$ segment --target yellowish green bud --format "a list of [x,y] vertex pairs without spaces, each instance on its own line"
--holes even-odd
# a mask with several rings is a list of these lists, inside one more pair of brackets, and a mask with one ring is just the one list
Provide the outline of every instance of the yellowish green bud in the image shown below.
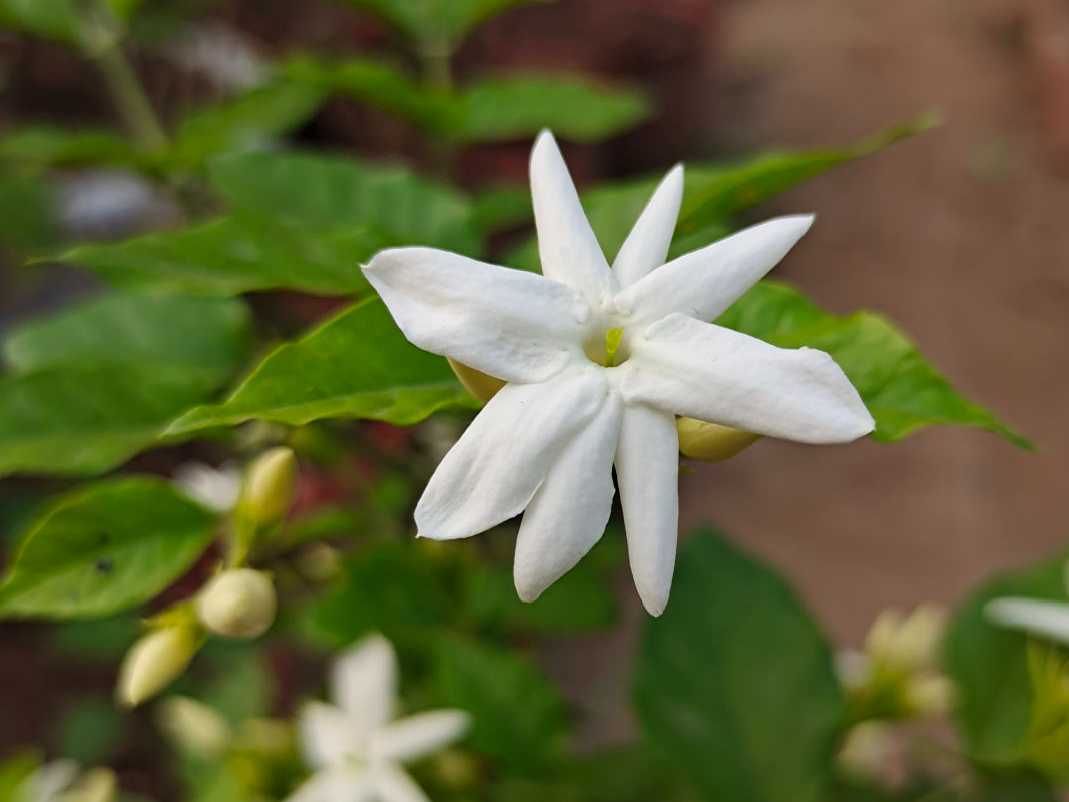
[[907,702],[912,712],[924,716],[936,716],[948,714],[953,708],[956,699],[955,686],[949,678],[939,675],[921,675],[913,678],[907,683],[906,694]]
[[447,361],[462,384],[473,396],[484,403],[490,400],[507,382],[484,373],[452,359],[448,359]]
[[433,757],[432,770],[444,786],[451,789],[461,789],[468,788],[476,784],[479,778],[479,765],[469,754],[454,748],[449,748],[439,752]]
[[893,760],[895,751],[895,741],[893,733],[888,725],[877,721],[867,721],[856,725],[847,732],[837,757],[840,768],[850,775],[869,780],[879,780],[888,773],[888,765]]
[[157,629],[138,640],[127,653],[121,666],[116,691],[117,700],[122,704],[132,707],[155,695],[182,674],[196,652],[200,641],[200,634],[195,626],[178,624]]
[[201,758],[210,758],[220,755],[227,747],[230,737],[229,727],[225,719],[211,707],[188,697],[172,696],[162,701],[156,709],[156,723],[160,730],[183,752]]
[[60,797],[61,802],[111,802],[116,798],[117,782],[115,773],[110,769],[102,767],[97,767],[89,770],[82,774]]
[[292,725],[288,722],[282,720],[266,718],[252,718],[242,722],[239,733],[239,744],[241,748],[268,756],[283,757],[294,752],[297,747],[295,735]]
[[278,446],[263,453],[249,466],[242,492],[240,511],[245,520],[259,528],[271,526],[284,520],[294,500],[298,475],[298,467],[296,457],[292,449],[286,446]]
[[340,552],[335,547],[323,542],[309,545],[298,554],[295,562],[297,569],[304,578],[318,582],[327,581],[339,575],[342,561]]
[[250,568],[239,568],[225,571],[212,578],[198,595],[196,606],[198,618],[209,631],[222,636],[236,638],[254,638],[266,631],[274,621],[277,604],[275,588],[271,578],[265,573]]
[[922,605],[904,618],[898,611],[888,610],[881,613],[868,634],[866,642],[866,652],[874,662],[888,665],[904,671],[917,671],[935,662],[944,627],[945,614],[939,607],[932,605]]
[[680,451],[685,457],[707,461],[722,461],[734,456],[758,440],[760,435],[720,425],[683,417],[676,420]]

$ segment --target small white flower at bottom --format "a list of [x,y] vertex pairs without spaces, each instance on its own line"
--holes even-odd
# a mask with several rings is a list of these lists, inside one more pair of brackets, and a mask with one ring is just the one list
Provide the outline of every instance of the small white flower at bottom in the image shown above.
[[298,727],[306,760],[317,772],[288,797],[286,802],[430,802],[425,793],[403,769],[401,764],[429,755],[461,737],[467,729],[470,717],[460,710],[436,710],[395,720],[398,673],[396,655],[391,644],[380,635],[373,635],[361,641],[341,655],[332,667],[330,682],[334,705],[318,702],[307,703],[300,713]]

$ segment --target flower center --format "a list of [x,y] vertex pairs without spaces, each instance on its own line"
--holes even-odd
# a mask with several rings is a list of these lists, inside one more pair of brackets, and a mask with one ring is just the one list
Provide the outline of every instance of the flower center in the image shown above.
[[584,342],[584,352],[591,361],[604,367],[614,367],[626,361],[629,355],[624,338],[624,329],[620,327],[607,329],[602,334],[599,330],[599,336],[593,336]]

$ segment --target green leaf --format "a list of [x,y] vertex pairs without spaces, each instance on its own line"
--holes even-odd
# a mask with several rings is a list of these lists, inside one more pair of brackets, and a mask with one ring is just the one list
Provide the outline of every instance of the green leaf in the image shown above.
[[416,423],[442,407],[470,404],[470,399],[444,360],[409,345],[379,299],[369,299],[346,310],[297,341],[283,345],[270,354],[223,404],[197,407],[171,425],[170,433],[183,433],[220,425],[234,425],[254,418],[300,426],[321,418],[369,418],[405,425]]
[[[707,245],[727,233],[723,225],[726,219],[740,211],[836,167],[877,152],[893,143],[926,130],[933,125],[932,117],[926,116],[902,123],[848,146],[810,151],[786,151],[762,154],[736,164],[707,165],[686,164],[683,204],[673,240],[673,256]],[[583,206],[607,258],[614,258],[661,178],[657,175],[605,184],[581,193]],[[522,269],[537,271],[539,267],[536,242],[532,239],[515,250],[507,262]]]
[[395,243],[380,230],[360,225],[330,229],[278,224],[252,219],[223,218],[179,231],[150,234],[119,243],[91,243],[74,248],[61,256],[59,260],[92,270],[114,286],[133,289],[146,288],[217,295],[232,295],[258,290],[285,288],[320,294],[346,295],[363,291],[368,286],[357,266],[380,249]]
[[163,366],[113,365],[84,367],[67,365],[29,374],[0,377],[0,476],[17,471],[73,476],[98,474],[116,467],[138,451],[158,443],[161,432],[176,415],[208,396],[217,386],[217,382],[204,383],[201,372]]
[[68,44],[74,44],[80,39],[81,21],[75,0],[0,0],[0,27],[8,27],[30,34]]
[[97,165],[126,165],[137,164],[142,158],[133,144],[116,133],[106,130],[57,128],[39,125],[11,129],[0,136],[0,159],[20,164],[42,167],[88,164]]
[[123,720],[122,714],[111,699],[91,696],[77,700],[65,708],[58,729],[59,754],[84,764],[94,764],[106,761],[113,755],[122,734]]
[[703,796],[735,802],[814,802],[821,799],[829,781],[834,742],[842,727],[845,711],[827,642],[782,579],[706,530],[697,532],[683,550],[677,568],[671,600],[664,617],[648,621],[637,665],[636,702],[645,734],[684,769]]
[[436,674],[441,697],[446,705],[468,711],[473,719],[468,739],[475,747],[498,759],[505,770],[517,774],[542,775],[559,755],[564,735],[563,704],[556,689],[532,663],[519,654],[468,641],[450,634],[442,634],[436,643]]
[[602,86],[576,76],[531,74],[487,78],[473,82],[463,95],[467,111],[458,133],[460,140],[471,142],[494,141],[523,138],[535,135],[543,128],[551,128],[557,136],[584,142],[598,141],[630,128],[648,115],[649,107],[643,95],[634,91]]
[[1042,561],[1023,570],[998,576],[980,586],[962,602],[949,624],[944,641],[944,658],[946,670],[956,685],[959,694],[956,712],[957,725],[972,754],[980,760],[1011,764],[1020,762],[1028,728],[1032,696],[1026,658],[1026,637],[1020,632],[995,625],[985,617],[984,608],[991,599],[1004,596],[1023,596],[1066,602],[1064,575],[1064,554],[1056,558]]
[[715,220],[719,220],[839,166],[876,153],[892,144],[930,129],[939,122],[933,115],[928,114],[895,125],[846,147],[807,151],[788,151],[765,153],[738,165],[700,169],[696,181],[687,187],[676,233],[684,233]]
[[478,257],[481,251],[481,238],[474,224],[469,200],[453,189],[425,181],[404,168],[373,166],[352,160],[306,154],[249,153],[212,159],[209,166],[212,183],[237,211],[275,222],[346,229],[362,224],[383,231],[403,245],[427,245]]
[[35,772],[40,765],[39,755],[32,751],[24,750],[5,756],[0,766],[0,802],[25,802],[25,796],[20,786]]
[[422,86],[392,64],[369,58],[338,60],[333,61],[310,55],[303,55],[292,59],[282,67],[285,75],[294,80],[337,93],[346,95],[386,110],[428,131],[444,134],[457,128],[463,115],[463,108],[454,95]]
[[435,3],[424,0],[347,0],[352,4],[372,12],[389,22],[417,42],[430,42],[442,40],[457,44],[473,28],[488,18],[512,7],[537,2],[547,2],[551,0],[439,0]]
[[823,312],[794,289],[781,284],[765,281],[752,288],[716,322],[721,325],[746,333],[781,347],[793,348],[806,346],[827,351],[843,369],[858,390],[876,421],[875,439],[890,443],[928,425],[943,424],[979,428],[1001,435],[1020,447],[1031,448],[1028,441],[998,421],[991,413],[965,400],[928,364],[905,335],[883,318],[871,312],[859,312],[844,318]]
[[215,515],[185,498],[164,481],[144,476],[105,481],[78,489],[57,499],[24,536],[4,584],[0,584],[0,616],[74,618],[105,616],[138,605],[154,596],[185,571],[207,546],[218,524]]
[[146,0],[103,0],[105,6],[119,19],[128,20]]
[[40,178],[19,172],[0,172],[0,247],[27,251],[52,245],[58,236],[58,230],[55,223],[53,194],[50,187]]
[[532,201],[527,187],[503,185],[486,189],[475,196],[473,203],[473,213],[477,226],[485,233],[491,233],[503,229],[531,223],[533,216]]
[[369,632],[380,631],[392,640],[401,642],[425,638],[428,629],[446,622],[451,603],[438,562],[425,550],[411,543],[377,545],[357,553],[346,563],[340,583],[306,610],[300,625],[305,634],[316,642],[335,649],[345,647]]
[[269,137],[290,132],[310,119],[323,102],[326,92],[305,82],[281,80],[271,84],[257,87],[241,95],[215,106],[196,110],[180,121],[175,136],[175,140],[168,157],[179,165],[194,166],[200,164],[209,154],[261,149],[268,143]]
[[81,366],[125,364],[158,365],[189,371],[199,384],[216,385],[226,381],[248,356],[251,346],[251,315],[241,300],[161,295],[113,295],[103,296],[47,318],[36,319],[13,330],[3,341],[3,354],[8,366],[18,371],[29,372],[71,363]]

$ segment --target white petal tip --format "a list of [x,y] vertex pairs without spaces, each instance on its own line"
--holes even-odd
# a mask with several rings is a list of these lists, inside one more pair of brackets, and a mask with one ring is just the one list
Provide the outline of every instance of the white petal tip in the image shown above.
[[649,594],[640,594],[643,606],[647,613],[652,617],[656,618],[661,616],[667,607],[668,599],[668,595],[660,596],[652,596]]

